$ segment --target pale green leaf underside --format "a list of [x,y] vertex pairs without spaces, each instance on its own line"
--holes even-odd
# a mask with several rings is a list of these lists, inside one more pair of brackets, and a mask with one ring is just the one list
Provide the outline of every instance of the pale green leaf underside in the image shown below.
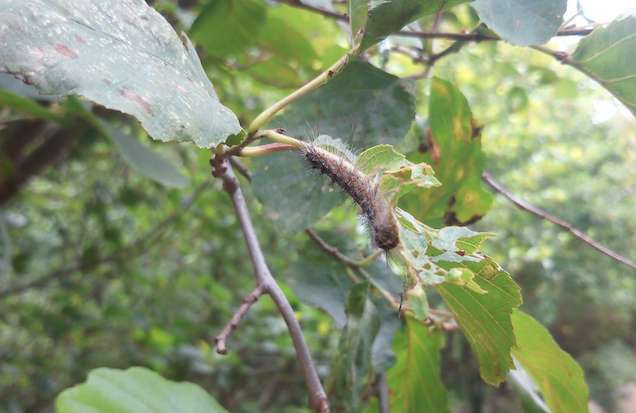
[[120,370],[105,368],[100,368],[92,371],[86,382],[66,390],[59,395],[56,401],[56,413],[228,413],[214,399],[198,386],[190,383],[172,382],[147,369],[136,367],[125,370]]
[[524,46],[542,44],[546,42],[555,35],[563,21],[563,16],[567,6],[567,0],[476,0],[471,5],[475,8],[481,19],[485,23],[500,36],[505,40],[511,43]]
[[636,15],[632,14],[618,19],[605,28],[599,28],[585,38],[581,40],[569,62],[574,66],[600,83],[630,109],[636,117]]
[[516,309],[512,315],[512,319],[516,340],[516,347],[512,349],[515,359],[530,376],[535,384],[539,389],[551,413],[588,412],[588,390],[582,369],[572,357],[561,349],[545,328],[530,316]]
[[138,119],[153,138],[164,141],[192,141],[201,147],[212,147],[241,130],[236,116],[220,103],[191,44],[184,36],[181,40],[165,19],[142,0],[104,0],[97,2],[90,0],[0,0],[0,72],[10,73],[36,86],[42,93],[59,95],[76,94],[110,108],[132,115]]

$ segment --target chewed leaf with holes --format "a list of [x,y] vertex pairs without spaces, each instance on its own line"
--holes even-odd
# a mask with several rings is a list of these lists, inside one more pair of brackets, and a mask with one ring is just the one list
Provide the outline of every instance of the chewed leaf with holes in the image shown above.
[[469,343],[479,362],[481,376],[488,384],[497,385],[504,380],[509,370],[514,367],[511,352],[515,344],[515,338],[511,319],[512,311],[522,303],[519,287],[508,274],[489,258],[477,262],[464,262],[464,266],[475,275],[473,281],[482,289],[482,293],[476,291],[468,286],[462,286],[444,283],[436,287],[449,309],[453,312],[458,323],[467,338]]
[[440,230],[433,229],[422,223],[407,212],[398,208],[396,212],[400,224],[401,254],[407,271],[417,278],[423,286],[434,286],[446,283],[463,286],[479,294],[483,294],[485,292],[475,280],[476,275],[472,269],[465,264],[470,263],[478,263],[488,259],[477,251],[483,242],[492,235],[488,233],[478,233],[462,227],[446,227]]
[[419,188],[426,189],[441,185],[434,175],[433,169],[427,163],[422,163],[416,164],[407,160],[405,156],[398,152],[390,145],[376,145],[366,150],[359,155],[356,160],[356,167],[362,172],[368,175],[381,173],[380,184],[380,189],[394,206],[403,195]]
[[103,0],[98,2],[90,0],[0,0],[0,72],[7,72],[37,87],[43,94],[77,94],[107,107],[135,116],[143,125],[153,138],[164,141],[192,141],[201,147],[212,147],[241,130],[236,116],[220,103],[208,79],[190,42],[184,37],[180,38],[162,16],[149,7],[143,0]]
[[636,117],[636,52],[636,13],[617,19],[606,27],[595,30],[592,34],[581,40],[571,59],[570,63],[597,81],[606,88],[624,104],[630,109]]

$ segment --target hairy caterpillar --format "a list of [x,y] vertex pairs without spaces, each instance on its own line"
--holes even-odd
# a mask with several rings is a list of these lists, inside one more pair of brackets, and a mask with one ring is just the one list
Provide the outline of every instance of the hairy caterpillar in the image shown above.
[[386,251],[393,249],[399,244],[399,231],[397,221],[391,206],[380,191],[377,183],[371,178],[356,169],[353,163],[353,155],[345,149],[341,149],[341,144],[325,136],[319,136],[317,140],[312,143],[304,143],[300,149],[301,155],[305,158],[312,168],[327,176],[344,191],[345,191],[360,208],[370,227],[375,245]]

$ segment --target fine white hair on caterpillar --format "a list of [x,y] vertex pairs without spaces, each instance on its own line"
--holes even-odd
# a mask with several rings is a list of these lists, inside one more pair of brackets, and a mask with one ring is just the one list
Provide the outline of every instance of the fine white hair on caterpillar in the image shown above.
[[396,217],[390,204],[380,191],[378,183],[373,178],[366,175],[357,169],[354,164],[356,156],[339,141],[322,134],[311,143],[305,143],[300,147],[300,152],[313,169],[328,177],[345,192],[349,195],[354,202],[359,206],[372,232],[374,244],[383,250],[388,251],[398,246],[399,242],[399,230]]

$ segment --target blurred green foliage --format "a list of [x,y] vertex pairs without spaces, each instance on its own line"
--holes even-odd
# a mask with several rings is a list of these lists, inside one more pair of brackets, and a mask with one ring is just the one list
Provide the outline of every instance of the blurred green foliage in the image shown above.
[[[209,153],[184,144],[153,144],[137,124],[121,114],[93,106],[90,110],[108,122],[117,125],[179,167],[189,182],[183,189],[167,188],[135,172],[120,155],[114,144],[82,117],[74,103],[41,101],[40,107],[6,92],[17,87],[11,79],[0,78],[0,157],[11,156],[11,142],[25,142],[25,148],[59,132],[72,137],[62,155],[37,172],[0,210],[0,412],[49,412],[59,391],[83,381],[91,368],[146,366],[171,379],[194,381],[213,395],[229,412],[306,412],[306,391],[284,323],[268,298],[259,301],[229,340],[230,355],[216,355],[211,340],[253,286],[252,271],[228,197],[210,176]],[[435,64],[433,74],[452,83],[465,95],[474,119],[464,119],[467,127],[481,136],[473,145],[485,151],[474,161],[502,181],[513,193],[561,217],[623,255],[636,260],[636,216],[633,209],[636,196],[636,130],[633,117],[593,81],[548,56],[501,42],[471,44]],[[550,224],[520,210],[498,196],[491,208],[473,228],[498,234],[484,247],[523,288],[524,310],[548,326],[556,341],[583,365],[593,399],[611,409],[620,386],[635,380],[636,282],[634,272],[581,243]],[[337,23],[300,9],[256,1],[226,19],[213,19],[214,7],[229,7],[235,1],[164,1],[153,2],[175,27],[191,33],[221,101],[236,113],[242,124],[344,54],[349,36]],[[257,201],[248,183],[243,181],[260,239],[275,277],[281,281],[300,321],[322,377],[343,368],[337,391],[357,389],[363,393],[366,383],[353,380],[371,364],[385,361],[346,358],[341,349],[373,346],[391,325],[365,325],[368,311],[392,312],[369,301],[356,301],[357,286],[351,289],[344,274],[337,289],[326,291],[310,289],[316,267],[330,279],[346,271],[327,259],[305,235],[281,232],[271,212]],[[442,350],[442,376],[452,408],[473,411],[521,411],[521,399],[506,385],[498,389],[486,387],[479,379],[479,368],[463,335],[454,332],[434,345]],[[346,202],[317,223],[321,234],[352,255],[367,251],[368,237],[358,226],[354,207]],[[413,160],[427,159],[435,167],[435,151],[427,137],[430,81],[420,79],[409,86],[416,98],[417,121],[401,148]],[[370,62],[397,76],[419,75],[423,67],[406,55],[371,56]],[[465,4],[444,13],[441,30],[456,31],[473,28],[476,14]],[[238,19],[248,19],[254,31],[219,43],[218,33],[228,33]],[[302,302],[304,292],[323,304],[320,294],[341,299],[323,312]],[[357,393],[336,397],[348,411],[362,405]],[[395,37],[389,45],[429,47],[425,41]],[[440,225],[452,194],[444,193],[442,206],[431,220]],[[479,215],[489,209],[490,195],[482,194]],[[352,339],[351,329],[365,329],[361,342]],[[398,336],[397,343],[406,334],[427,335],[413,328]],[[7,176],[6,163],[0,161],[0,178]],[[353,315],[357,323],[345,325],[345,314]],[[355,135],[356,130],[345,124],[336,126]],[[437,305],[442,298],[432,293],[428,300]],[[436,40],[436,51],[452,42]],[[560,40],[557,46],[572,48],[574,43]],[[316,128],[314,119],[298,128]],[[394,98],[403,100],[401,83]],[[408,353],[397,357],[401,369]],[[485,190],[476,182],[471,182],[477,193]]]

